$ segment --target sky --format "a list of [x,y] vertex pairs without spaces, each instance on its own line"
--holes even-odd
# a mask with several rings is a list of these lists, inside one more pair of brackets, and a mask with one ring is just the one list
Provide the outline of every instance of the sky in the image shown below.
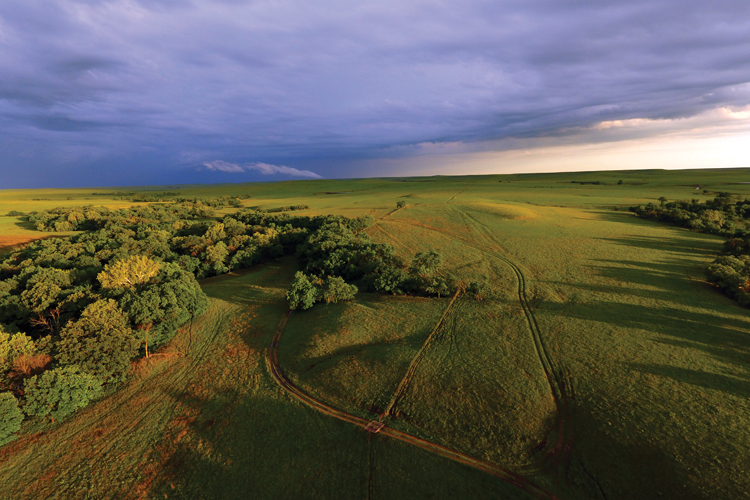
[[232,0],[1,0],[0,5],[0,188],[144,185],[385,176],[474,174],[606,169],[750,167],[750,2],[743,0],[462,0],[254,1]]

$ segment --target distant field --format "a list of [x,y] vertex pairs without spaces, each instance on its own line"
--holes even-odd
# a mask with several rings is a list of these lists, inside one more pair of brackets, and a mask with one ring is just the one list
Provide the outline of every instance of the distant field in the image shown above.
[[[445,258],[444,273],[453,279],[488,279],[489,292],[483,301],[464,297],[435,299],[359,294],[356,300],[291,314],[278,347],[280,365],[291,382],[315,399],[357,417],[374,420],[391,406],[385,423],[393,429],[507,469],[560,499],[748,498],[750,451],[750,315],[703,280],[703,270],[720,250],[722,239],[635,218],[625,207],[658,199],[706,199],[724,191],[750,197],[750,171],[676,171],[653,171],[293,182],[215,186],[168,186],[186,196],[249,195],[244,206],[310,205],[305,214],[373,215],[377,222],[367,230],[374,240],[391,243],[406,261],[419,251],[437,248]],[[328,416],[292,397],[275,382],[266,356],[276,328],[287,309],[284,293],[295,271],[295,262],[288,258],[232,275],[207,280],[201,285],[212,300],[211,310],[183,330],[160,355],[140,362],[125,387],[60,424],[27,423],[20,439],[0,449],[0,498],[527,498],[524,490],[485,472]],[[0,214],[79,204],[127,206],[129,201],[90,195],[113,188],[0,192]],[[24,243],[25,238],[50,237],[25,226],[21,217],[0,217],[0,246]],[[399,199],[408,205],[394,212]]]

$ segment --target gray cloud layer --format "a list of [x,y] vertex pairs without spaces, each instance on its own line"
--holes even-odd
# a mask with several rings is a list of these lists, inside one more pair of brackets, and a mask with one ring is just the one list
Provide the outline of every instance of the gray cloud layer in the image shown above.
[[0,6],[0,181],[7,185],[33,184],[29,178],[64,179],[64,173],[88,166],[100,182],[174,181],[173,176],[221,157],[234,164],[322,165],[315,168],[326,176],[377,175],[378,171],[358,172],[347,170],[347,160],[405,154],[412,146],[427,142],[473,142],[563,134],[607,120],[682,118],[722,106],[742,106],[750,103],[750,3],[736,0],[640,0],[408,1],[345,2],[341,1],[136,0],[4,0]]

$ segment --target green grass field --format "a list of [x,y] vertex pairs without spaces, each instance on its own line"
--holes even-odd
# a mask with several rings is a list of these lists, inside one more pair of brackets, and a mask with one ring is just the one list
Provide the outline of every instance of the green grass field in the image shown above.
[[[624,207],[658,199],[707,199],[723,191],[750,197],[750,171],[676,171],[654,171],[292,182],[213,186],[169,186],[185,196],[250,195],[244,206],[310,205],[309,214],[373,215],[377,222],[367,231],[374,240],[391,243],[405,260],[422,250],[438,249],[444,257],[443,273],[454,279],[488,279],[489,292],[482,302],[466,297],[433,299],[361,294],[353,301],[292,313],[278,347],[280,365],[296,386],[326,404],[364,419],[377,419],[403,387],[386,422],[389,427],[510,470],[560,499],[747,498],[750,485],[750,315],[703,280],[703,270],[720,250],[722,239],[636,218]],[[284,293],[296,269],[292,258],[202,282],[211,300],[211,310],[180,332],[158,356],[138,362],[127,385],[62,423],[26,423],[21,438],[0,449],[0,498],[530,498],[522,489],[485,472],[325,415],[295,399],[274,381],[266,355],[277,325],[287,309]],[[91,196],[92,190],[0,191],[0,214],[71,204],[125,206],[126,200]],[[17,218],[0,217],[0,235],[8,245],[43,236]],[[394,212],[397,200],[406,200],[406,207]]]

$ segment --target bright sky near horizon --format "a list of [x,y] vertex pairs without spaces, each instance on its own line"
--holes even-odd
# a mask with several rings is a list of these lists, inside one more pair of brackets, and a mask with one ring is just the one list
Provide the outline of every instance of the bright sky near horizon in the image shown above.
[[411,0],[345,1],[255,0],[2,0],[0,12],[0,188],[166,184],[324,178],[648,168],[750,167],[750,2],[735,0],[468,0],[461,2]]

